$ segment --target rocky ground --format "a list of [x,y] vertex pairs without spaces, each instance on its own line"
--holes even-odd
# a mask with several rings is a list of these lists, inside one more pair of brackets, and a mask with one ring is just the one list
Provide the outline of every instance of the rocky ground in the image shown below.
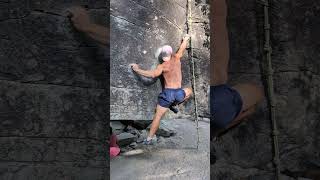
[[197,150],[197,131],[194,121],[186,119],[174,119],[172,120],[163,120],[161,123],[160,128],[157,134],[158,138],[158,144],[151,146],[146,146],[141,144],[141,140],[146,136],[146,129],[150,122],[146,121],[125,122],[121,123],[118,121],[112,121],[111,126],[115,134],[117,134],[119,145],[121,145],[121,155],[110,160],[110,178],[113,180],[123,180],[129,177],[133,180],[138,179],[190,179],[194,180],[201,179],[210,179],[209,142],[209,123],[205,120],[199,122],[199,147]]

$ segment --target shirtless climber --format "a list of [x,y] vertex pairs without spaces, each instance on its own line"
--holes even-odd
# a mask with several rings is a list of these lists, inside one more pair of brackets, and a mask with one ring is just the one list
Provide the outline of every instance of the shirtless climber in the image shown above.
[[254,112],[257,104],[263,100],[264,96],[263,88],[251,83],[239,84],[232,87],[227,85],[228,75],[229,47],[228,31],[226,23],[227,13],[227,7],[226,0],[212,0],[211,7],[212,16],[211,31],[211,37],[213,38],[213,42],[211,46],[211,52],[213,59],[210,66],[211,71],[210,78],[210,100],[211,122],[211,137],[215,137],[222,131],[228,129],[242,121],[246,117]]
[[161,119],[167,111],[169,109],[177,113],[178,111],[175,106],[183,102],[192,96],[192,88],[181,88],[182,84],[182,79],[181,64],[180,60],[187,46],[190,37],[188,35],[184,37],[182,42],[177,53],[173,54],[171,46],[162,46],[160,56],[162,58],[163,62],[157,66],[154,70],[141,70],[137,64],[129,64],[135,72],[143,76],[154,78],[158,77],[162,75],[164,79],[164,87],[163,91],[159,94],[158,99],[158,103],[156,108],[156,112],[154,116],[148,137],[144,140],[144,144],[149,145],[156,143],[157,139],[155,134],[159,127]]
[[75,28],[79,31],[84,33],[91,38],[100,43],[104,45],[107,45],[109,42],[109,29],[100,25],[98,25],[92,22],[91,21],[87,10],[81,7],[75,6],[77,7],[72,7],[66,11],[70,13],[71,20]]

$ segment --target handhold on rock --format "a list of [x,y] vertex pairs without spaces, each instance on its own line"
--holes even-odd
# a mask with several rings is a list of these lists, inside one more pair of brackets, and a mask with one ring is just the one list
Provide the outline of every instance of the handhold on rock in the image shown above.
[[137,80],[143,83],[143,85],[148,86],[149,86],[157,82],[158,78],[145,77],[145,76],[140,75],[135,72],[134,73]]

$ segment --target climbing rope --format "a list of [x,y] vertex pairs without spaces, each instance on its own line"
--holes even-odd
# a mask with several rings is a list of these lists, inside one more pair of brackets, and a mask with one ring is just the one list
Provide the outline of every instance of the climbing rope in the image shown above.
[[191,34],[192,32],[192,10],[191,5],[192,1],[190,0],[188,0],[187,3],[187,34],[189,34],[190,36],[189,45],[188,56],[190,57],[191,63],[192,84],[194,102],[195,104],[194,108],[195,114],[195,119],[197,134],[197,150],[199,147],[200,139],[199,130],[198,111],[197,105],[196,90],[195,71],[195,63],[193,58],[192,41]]
[[273,139],[273,143],[274,153],[273,162],[275,166],[277,180],[280,180],[280,164],[279,151],[278,136],[279,132],[277,128],[277,123],[275,113],[276,113],[274,95],[273,71],[271,58],[272,50],[270,42],[270,33],[269,12],[269,4],[268,0],[263,1],[264,11],[264,28],[265,40],[264,49],[266,57],[266,69],[267,79],[266,77],[268,88],[268,97],[270,109],[270,113],[273,129],[272,133]]

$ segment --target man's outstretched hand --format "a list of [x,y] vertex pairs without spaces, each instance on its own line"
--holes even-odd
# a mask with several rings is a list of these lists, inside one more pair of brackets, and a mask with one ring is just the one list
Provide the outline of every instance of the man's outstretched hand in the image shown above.
[[139,68],[140,67],[136,64],[134,63],[129,65],[132,69],[132,70],[136,72]]
[[100,25],[94,24],[96,23],[91,22],[89,14],[87,10],[81,7],[77,6],[78,7],[73,7],[67,10],[70,14],[71,20],[74,26],[77,30],[86,34],[93,39],[104,45],[108,45],[110,37],[109,36],[109,29]]
[[183,41],[187,41],[185,42],[189,41],[191,36],[188,34],[187,34],[183,37]]
[[84,32],[88,32],[92,26],[92,25],[89,14],[87,10],[79,6],[75,7],[73,7],[67,10],[70,14],[71,16],[71,20],[75,28],[79,31]]

